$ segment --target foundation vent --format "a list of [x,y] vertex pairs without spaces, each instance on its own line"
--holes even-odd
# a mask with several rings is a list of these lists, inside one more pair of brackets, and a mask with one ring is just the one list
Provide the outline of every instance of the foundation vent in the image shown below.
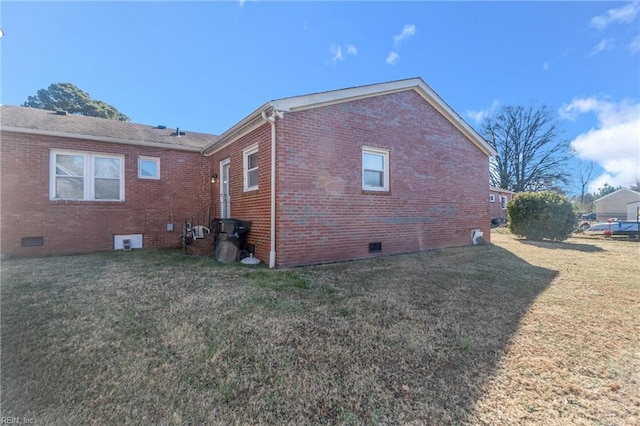
[[42,236],[37,236],[39,237],[23,237],[21,240],[21,246],[24,247],[32,247],[43,246],[44,244],[44,240]]

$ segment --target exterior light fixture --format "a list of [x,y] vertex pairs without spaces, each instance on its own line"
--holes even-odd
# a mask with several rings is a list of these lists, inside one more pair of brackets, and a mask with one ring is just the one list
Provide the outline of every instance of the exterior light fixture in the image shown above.
[[218,176],[218,175],[214,173],[211,178],[211,183],[215,183]]

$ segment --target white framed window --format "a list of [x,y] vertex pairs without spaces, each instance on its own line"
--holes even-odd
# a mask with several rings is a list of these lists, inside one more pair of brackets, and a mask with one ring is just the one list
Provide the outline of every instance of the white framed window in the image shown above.
[[491,203],[495,202],[495,196],[494,194],[490,194],[489,199],[489,200]]
[[258,146],[257,144],[243,150],[243,169],[244,191],[258,190]]
[[124,156],[107,154],[82,152],[53,150],[50,154],[50,200],[124,201]]
[[160,179],[160,159],[156,157],[138,156],[138,178],[143,179],[153,179],[157,180]]
[[507,208],[507,201],[508,201],[506,196],[500,196],[500,201],[502,210],[506,210]]
[[389,191],[389,150],[367,147],[362,147],[362,189],[370,191]]

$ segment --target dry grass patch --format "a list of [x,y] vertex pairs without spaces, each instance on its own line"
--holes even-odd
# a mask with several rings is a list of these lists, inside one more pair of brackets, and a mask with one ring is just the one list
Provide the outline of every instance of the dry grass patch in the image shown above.
[[520,241],[507,234],[499,234],[496,239],[500,246],[536,265],[559,271],[558,275],[546,291],[540,295],[525,316],[499,364],[498,370],[485,387],[482,396],[477,403],[473,418],[475,423],[566,424],[588,424],[629,425],[640,424],[640,256],[640,244],[631,241],[588,238],[574,238],[565,243],[531,243]]
[[575,239],[563,244],[526,244],[506,234],[496,234],[493,245],[442,250],[356,262],[274,271],[259,267],[228,266],[174,251],[150,251],[11,261],[2,263],[2,414],[32,418],[41,423],[189,423],[234,424],[545,423],[632,424],[638,415],[639,332],[638,328],[637,243]]

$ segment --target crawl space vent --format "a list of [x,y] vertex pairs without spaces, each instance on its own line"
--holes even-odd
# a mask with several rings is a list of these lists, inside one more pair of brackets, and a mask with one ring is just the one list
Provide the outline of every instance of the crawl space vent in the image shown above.
[[369,253],[374,253],[383,251],[382,250],[382,243],[380,242],[371,242],[373,243],[369,243]]
[[127,251],[132,249],[143,248],[143,234],[128,234],[124,235],[114,235],[114,250],[123,250]]
[[24,247],[32,247],[43,246],[44,244],[44,240],[42,236],[37,236],[39,237],[23,237],[21,240],[21,246]]

